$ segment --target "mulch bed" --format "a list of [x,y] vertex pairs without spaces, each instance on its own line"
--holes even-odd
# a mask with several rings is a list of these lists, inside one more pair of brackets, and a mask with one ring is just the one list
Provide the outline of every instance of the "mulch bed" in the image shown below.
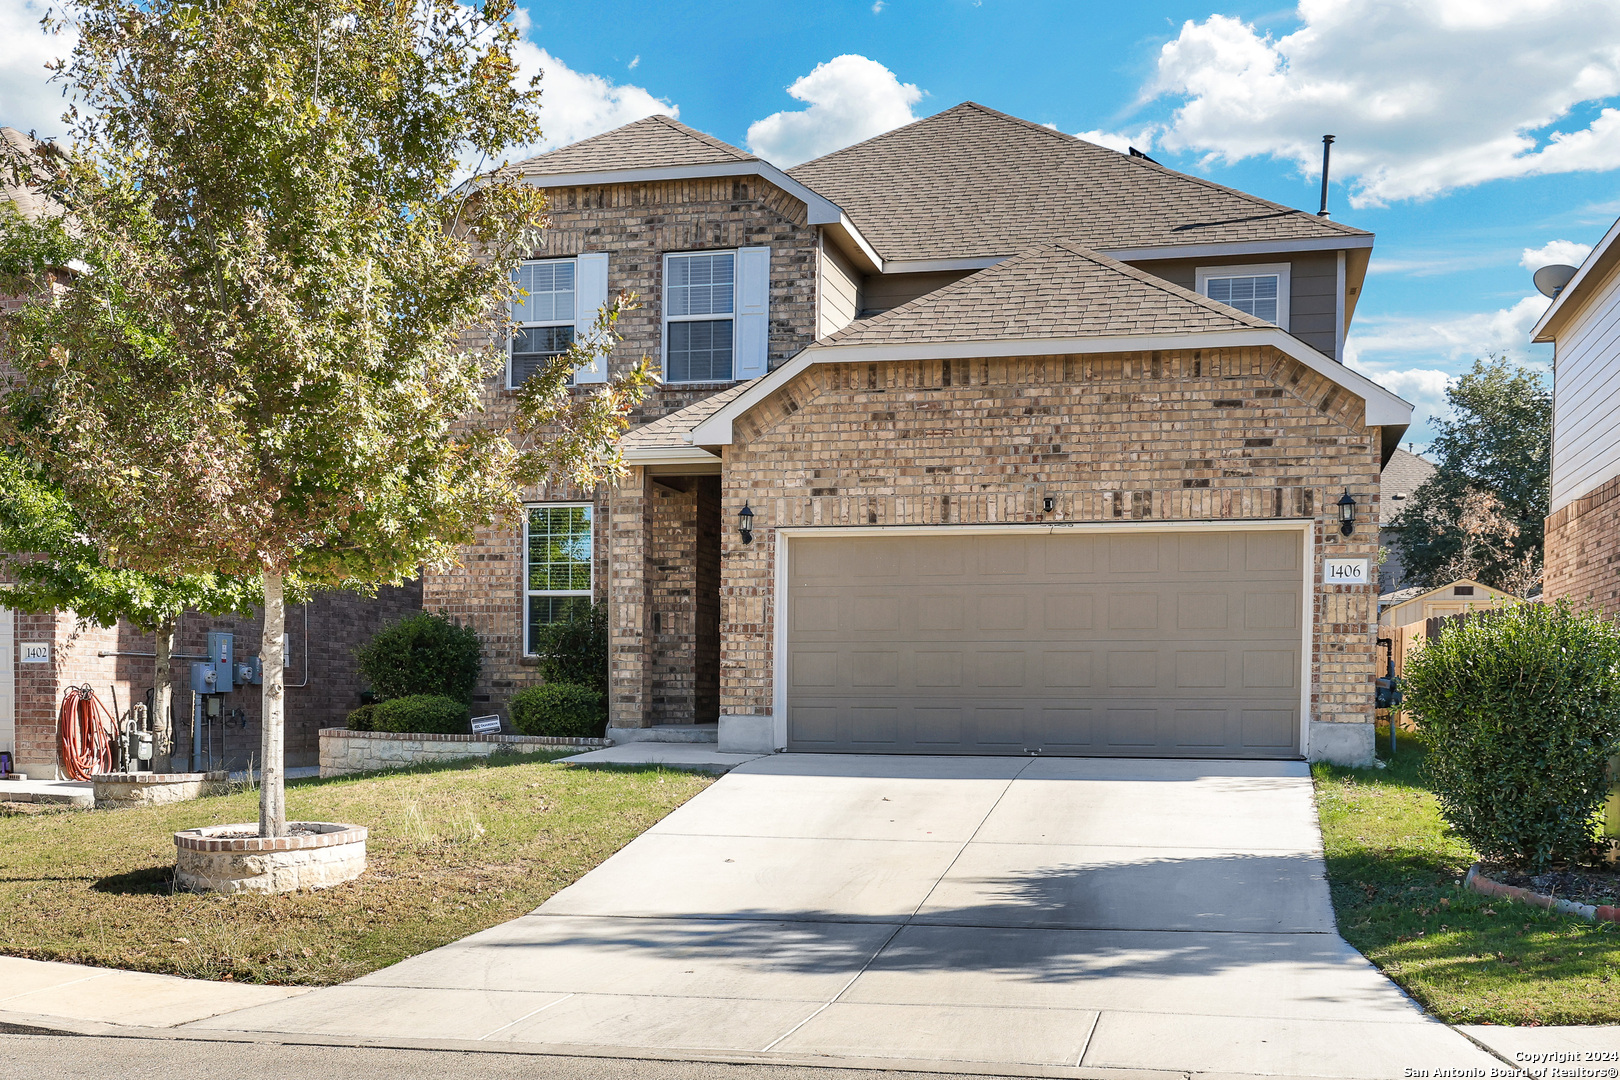
[[1543,873],[1531,874],[1515,869],[1488,863],[1480,863],[1480,870],[1484,875],[1502,884],[1528,889],[1547,896],[1593,906],[1620,906],[1620,873],[1611,870],[1585,867],[1553,869]]

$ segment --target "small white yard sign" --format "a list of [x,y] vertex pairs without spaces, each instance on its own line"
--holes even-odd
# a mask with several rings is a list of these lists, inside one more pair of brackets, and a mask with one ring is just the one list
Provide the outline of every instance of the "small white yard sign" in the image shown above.
[[1370,558],[1329,558],[1324,560],[1323,585],[1367,585],[1370,580]]

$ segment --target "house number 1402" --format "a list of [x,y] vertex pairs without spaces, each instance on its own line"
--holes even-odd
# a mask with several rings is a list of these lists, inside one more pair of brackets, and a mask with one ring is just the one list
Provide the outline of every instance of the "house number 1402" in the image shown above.
[[1330,558],[1324,560],[1323,581],[1324,585],[1365,585],[1369,582],[1370,560],[1365,558]]

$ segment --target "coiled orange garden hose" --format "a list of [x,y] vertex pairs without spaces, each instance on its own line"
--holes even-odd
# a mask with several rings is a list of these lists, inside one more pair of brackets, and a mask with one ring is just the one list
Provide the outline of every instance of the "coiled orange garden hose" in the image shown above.
[[64,696],[59,713],[58,748],[61,767],[71,781],[89,781],[94,774],[110,772],[113,767],[113,741],[117,728],[117,721],[89,686],[69,687]]

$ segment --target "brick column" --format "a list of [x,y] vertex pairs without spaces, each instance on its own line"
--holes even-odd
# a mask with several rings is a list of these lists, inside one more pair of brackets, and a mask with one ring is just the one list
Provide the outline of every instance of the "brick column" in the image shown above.
[[609,591],[610,613],[610,727],[645,727],[651,725],[650,692],[651,665],[648,658],[650,597],[649,549],[652,531],[650,481],[644,468],[632,468],[615,490],[611,501],[609,546],[612,578]]

